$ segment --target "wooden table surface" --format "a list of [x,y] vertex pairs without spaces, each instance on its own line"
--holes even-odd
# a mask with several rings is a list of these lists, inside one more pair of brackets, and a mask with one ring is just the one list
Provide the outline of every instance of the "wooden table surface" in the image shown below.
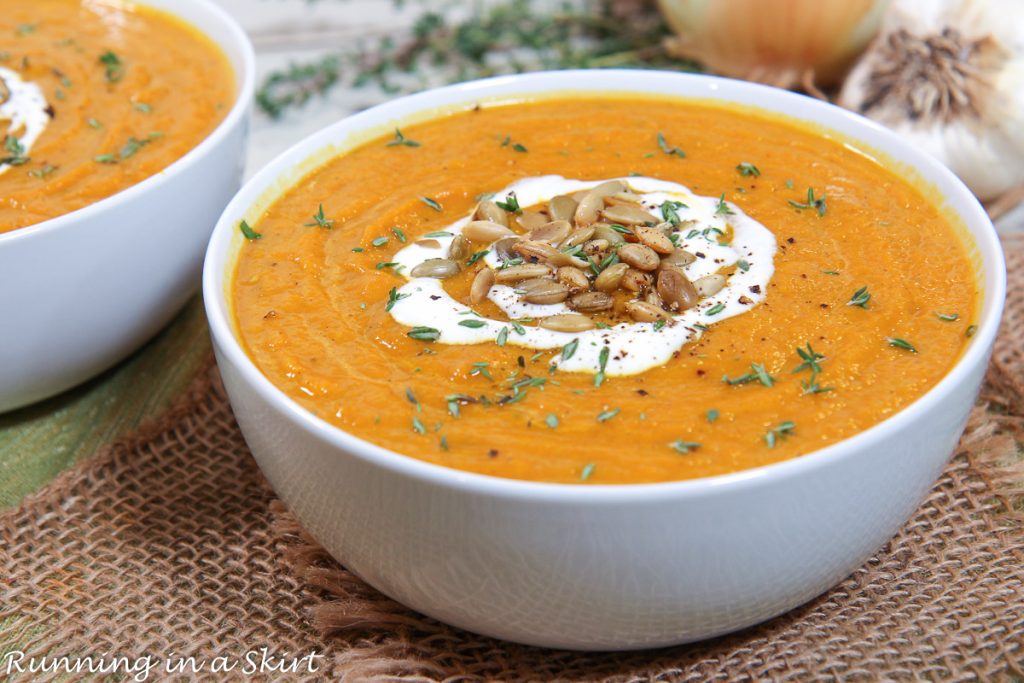
[[[15,505],[23,496],[41,487],[62,470],[96,452],[97,448],[132,430],[146,417],[157,415],[171,405],[209,356],[210,344],[201,304],[197,297],[153,340],[121,364],[97,378],[62,395],[27,408],[0,415],[0,508]],[[425,6],[453,5],[452,0],[406,1],[399,7],[390,0],[217,0],[244,25],[257,49],[258,83],[266,73],[294,62],[321,57],[354,40],[406,31]],[[353,112],[387,99],[387,94],[368,88],[353,90],[340,88],[324,98],[317,98],[301,109],[290,111],[276,122],[259,113],[255,116],[246,172],[248,177],[282,151],[309,134]],[[1024,230],[1024,205],[999,220],[1000,231]]]

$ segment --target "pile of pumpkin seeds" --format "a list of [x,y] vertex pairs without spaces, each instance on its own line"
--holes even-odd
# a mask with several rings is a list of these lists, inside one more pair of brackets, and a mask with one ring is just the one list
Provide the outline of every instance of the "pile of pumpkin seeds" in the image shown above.
[[565,332],[582,332],[597,327],[597,316],[624,315],[635,321],[670,324],[672,315],[694,307],[704,298],[717,294],[726,284],[726,275],[714,274],[690,281],[683,269],[698,257],[676,246],[680,229],[693,222],[665,221],[644,209],[641,197],[620,180],[612,180],[572,194],[555,196],[549,202],[521,210],[514,198],[500,203],[489,199],[479,203],[472,218],[452,241],[446,258],[427,259],[409,272],[414,277],[448,278],[457,275],[476,245],[490,245],[503,264],[496,270],[483,263],[475,275],[470,290],[470,304],[482,303],[495,283],[513,286],[523,302],[538,304],[565,303],[574,313],[547,316],[537,321],[542,328]]

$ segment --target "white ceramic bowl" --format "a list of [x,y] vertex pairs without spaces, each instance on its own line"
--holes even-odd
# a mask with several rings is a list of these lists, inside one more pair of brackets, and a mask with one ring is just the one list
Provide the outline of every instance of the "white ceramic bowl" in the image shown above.
[[[847,576],[887,542],[919,504],[950,457],[978,390],[996,333],[1005,291],[1005,272],[1000,245],[989,219],[969,191],[947,169],[875,124],[844,110],[781,90],[711,77],[632,71],[576,71],[498,78],[430,91],[397,100],[345,119],[291,148],[250,181],[228,207],[213,233],[204,270],[204,295],[219,364],[238,421],[254,455],[275,489],[310,532],[341,562],[385,594],[425,614],[475,632],[529,644],[580,649],[631,649],[682,643],[732,631],[780,614],[814,597]],[[936,387],[891,418],[845,441],[795,459],[734,474],[672,483],[609,486],[530,483],[466,473],[412,459],[361,440],[315,417],[278,390],[258,370],[236,341],[226,291],[232,262],[241,241],[236,224],[257,202],[265,202],[288,186],[302,162],[332,146],[342,150],[367,131],[387,132],[416,113],[467,105],[479,100],[554,91],[659,93],[743,103],[820,124],[909,165],[937,188],[971,231],[985,293],[977,330],[960,362]]]
[[168,322],[199,286],[203,252],[218,216],[241,184],[254,85],[254,55],[249,39],[233,19],[210,0],[143,0],[143,4],[167,11],[202,31],[226,53],[235,73],[237,92],[234,104],[218,127],[196,147],[154,176],[87,207],[35,225],[0,234],[0,412],[28,404],[57,393],[103,371],[134,350]]

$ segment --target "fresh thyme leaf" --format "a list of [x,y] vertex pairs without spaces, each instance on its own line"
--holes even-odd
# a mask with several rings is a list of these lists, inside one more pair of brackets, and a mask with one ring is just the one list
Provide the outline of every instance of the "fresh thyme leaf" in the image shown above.
[[467,265],[470,266],[474,265],[474,264],[489,253],[489,250],[485,250],[487,249],[473,253],[467,261]]
[[585,481],[589,479],[592,475],[596,467],[595,463],[591,462],[584,465],[580,475],[580,480]]
[[443,211],[442,205],[435,200],[429,197],[424,196],[420,196],[419,199],[425,204],[436,211],[440,212]]
[[474,329],[479,328],[485,327],[487,323],[479,320],[461,320],[458,324],[465,327]]
[[757,177],[761,174],[758,168],[754,164],[747,162],[742,162],[736,166],[736,168],[740,175],[746,177]]
[[855,292],[851,298],[847,303],[847,305],[860,307],[866,309],[868,308],[868,304],[871,298],[871,294],[868,291],[868,287],[864,286],[857,290]]
[[715,215],[734,215],[735,212],[731,209],[725,201],[724,192],[720,196],[720,197],[716,207]]
[[751,366],[753,372],[759,381],[766,387],[772,387],[774,384],[774,378],[768,373],[763,365],[758,363],[752,363]]
[[819,361],[823,360],[827,357],[814,351],[810,343],[808,342],[805,349],[801,347],[796,348],[796,352],[802,361],[792,372],[795,374],[807,369],[811,370],[812,374],[816,374],[821,372]]
[[147,114],[152,112],[152,108],[149,104],[142,102],[137,102],[133,104],[134,108],[139,111]]
[[943,321],[950,322],[955,321],[959,319],[958,313],[947,314],[941,313],[936,313],[937,318]]
[[256,103],[265,114],[275,119],[280,118],[287,108],[303,106],[315,95],[322,95],[338,82],[340,77],[340,61],[337,55],[329,55],[317,61],[301,65],[293,64],[283,71],[273,72],[264,80],[256,94]]
[[914,353],[918,353],[916,347],[906,340],[899,338],[887,337],[886,340],[890,346],[902,349]]
[[391,231],[395,236],[398,241],[403,244],[407,242],[407,238],[404,232],[399,227],[395,226],[391,228]]
[[[305,223],[303,227],[313,227],[317,226],[326,229],[330,229],[333,225],[335,221],[332,219],[326,219],[324,212],[323,205],[321,202],[317,213],[313,215],[313,222]],[[387,238],[383,238],[386,244]],[[381,245],[374,244],[374,246],[379,246]]]
[[32,170],[28,172],[29,176],[42,179],[47,177],[57,170],[57,166],[46,163],[41,168]]
[[406,334],[411,338],[422,341],[437,341],[440,337],[440,331],[432,327],[418,326],[413,328]]
[[500,348],[506,345],[509,333],[509,327],[502,327],[496,339],[496,343]]
[[257,232],[243,219],[240,221],[239,226],[240,230],[245,238],[249,240],[257,240],[262,238],[262,234]]
[[716,304],[712,307],[706,311],[705,315],[710,317],[722,312],[725,308],[725,304],[720,302]]
[[750,264],[744,259],[739,259],[737,262],[737,266],[742,272],[746,272],[750,269]]
[[599,371],[594,375],[593,383],[595,387],[600,387],[605,378],[605,371],[610,353],[610,348],[604,345],[599,352]]
[[419,402],[412,391],[411,387],[407,387],[405,392],[408,401],[414,405],[418,406]]
[[579,343],[579,338],[572,340],[562,347],[561,352],[561,358],[563,361],[568,360],[576,353]]
[[764,437],[765,441],[769,448],[774,448],[779,440],[783,440],[792,434],[795,429],[795,423],[791,421],[784,421],[777,426],[769,430]]
[[718,419],[719,415],[719,411],[713,408],[708,410],[706,414],[706,418],[709,423],[714,423]]
[[[371,242],[371,246],[379,248],[385,246],[389,242],[389,238],[385,236],[381,236],[374,238]],[[309,225],[316,225],[315,224],[306,224]]]
[[392,286],[388,293],[388,299],[385,305],[385,311],[390,312],[395,304],[402,299],[408,298],[411,295],[407,293],[398,293],[397,288]]
[[824,274],[832,276],[837,276],[841,274],[837,271],[833,270],[822,270],[821,272]]
[[790,205],[800,210],[809,209],[815,209],[818,213],[819,217],[824,217],[827,211],[826,196],[823,192],[817,199],[815,196],[813,187],[808,187],[807,194],[807,198],[806,202],[798,202],[794,200],[787,200]]
[[35,32],[36,28],[36,24],[30,24],[26,23],[24,24],[20,24],[16,27],[15,34],[18,36],[23,36],[28,35]]
[[528,149],[520,143],[516,143],[512,145],[514,151],[522,153],[527,153]]
[[666,139],[663,133],[659,131],[657,134],[656,138],[659,149],[664,153],[668,155],[673,155],[684,159],[686,156],[685,152],[681,149],[679,147],[671,146],[667,143]]
[[678,226],[681,222],[681,219],[678,213],[679,208],[688,208],[686,204],[678,201],[667,200],[661,204],[660,209],[665,220],[674,226]]
[[108,82],[113,83],[120,81],[124,74],[124,65],[117,54],[108,50],[100,55],[99,62],[105,66],[105,77]]
[[517,198],[514,192],[510,192],[504,201],[497,201],[496,204],[499,208],[507,212],[520,214],[522,211]]
[[701,444],[697,442],[689,442],[679,439],[668,444],[670,448],[681,454],[687,454],[692,451],[700,448]]
[[602,412],[597,416],[597,422],[605,422],[617,416],[620,412],[620,408],[616,408],[612,409],[609,409]]
[[477,362],[472,364],[469,374],[471,376],[481,375],[493,381],[493,378],[488,370],[489,362]]
[[653,327],[654,331],[659,331],[666,326],[668,320],[661,318],[654,322]]
[[545,420],[546,423],[549,428],[553,429],[557,428],[560,424],[558,417],[554,413],[548,414]]
[[425,427],[417,416],[412,416],[412,424],[414,431],[421,435],[426,433],[426,429]]
[[94,117],[89,117],[87,120],[87,124],[94,129],[98,129],[102,128],[102,124]]
[[25,156],[25,149],[19,138],[9,134],[4,137],[3,148],[8,154],[4,157],[0,159],[0,164],[6,164],[12,166],[24,165],[30,161],[29,157]]
[[414,140],[405,137],[399,128],[395,128],[394,139],[386,143],[386,147],[400,146],[415,147],[419,147],[420,143]]
[[102,154],[94,157],[94,161],[98,163],[105,164],[114,164],[118,161],[116,156],[112,154]]

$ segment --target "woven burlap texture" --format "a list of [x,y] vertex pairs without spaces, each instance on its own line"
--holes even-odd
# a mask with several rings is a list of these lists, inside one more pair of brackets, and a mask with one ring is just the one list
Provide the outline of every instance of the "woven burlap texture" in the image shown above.
[[314,651],[324,655],[316,674],[292,675],[288,678],[405,679],[661,680],[986,679],[1020,676],[1024,652],[1024,468],[1017,448],[1024,426],[1024,238],[1006,241],[1011,280],[1007,314],[985,391],[956,455],[917,514],[877,556],[825,595],[773,621],[714,641],[656,651],[622,654],[585,654],[528,648],[468,634],[413,613],[375,592],[324,554],[275,499],[248,453],[212,366],[172,412],[66,474],[0,517],[0,654],[16,649],[28,657],[114,653],[135,657],[193,656],[208,661],[217,656],[236,658],[261,647],[292,658]]

